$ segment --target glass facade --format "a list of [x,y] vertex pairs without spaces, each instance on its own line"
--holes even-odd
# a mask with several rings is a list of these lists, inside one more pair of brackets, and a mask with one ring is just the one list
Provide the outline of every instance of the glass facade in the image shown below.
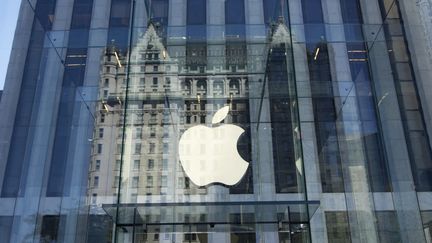
[[0,96],[0,148],[0,242],[190,242],[208,243],[291,242],[431,242],[432,182],[431,118],[432,114],[432,65],[429,23],[424,20],[425,9],[432,11],[432,3],[403,0],[40,0],[22,2],[19,22],[4,92]]

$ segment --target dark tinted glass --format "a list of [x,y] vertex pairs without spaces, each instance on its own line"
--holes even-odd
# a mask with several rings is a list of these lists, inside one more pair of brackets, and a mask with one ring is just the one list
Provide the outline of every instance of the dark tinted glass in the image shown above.
[[206,23],[206,15],[207,11],[206,6],[206,0],[188,0],[187,3],[187,24],[190,25],[205,25]]
[[12,227],[13,221],[14,216],[0,216],[0,238],[1,242],[5,242],[5,243],[9,242],[11,234]]
[[[5,173],[3,181],[1,197],[14,197],[18,196],[18,192],[23,179],[26,175],[25,165],[28,160],[25,158],[27,146],[27,140],[31,126],[32,110],[37,96],[36,89],[41,79],[36,78],[39,74],[39,69],[42,57],[45,32],[51,29],[51,23],[54,12],[56,1],[41,0],[37,3],[35,9],[36,15],[33,24],[25,65],[21,86],[13,131]],[[25,193],[24,189],[19,192]]]
[[56,125],[56,132],[55,134],[53,151],[47,188],[47,196],[61,196],[65,193],[69,193],[63,191],[65,180],[68,180],[66,173],[67,171],[72,172],[67,169],[67,164],[72,162],[67,159],[72,157],[69,151],[69,144],[71,140],[71,135],[73,128],[75,118],[74,111],[76,104],[76,94],[78,87],[82,86],[84,77],[87,53],[87,49],[68,49],[65,64],[65,70],[63,80],[60,102],[58,110],[58,117]]
[[236,24],[244,24],[245,22],[245,15],[244,0],[226,0],[225,3],[225,24],[229,25]]
[[351,242],[350,233],[350,228],[347,213],[345,212],[325,212],[325,218],[327,230],[327,234],[328,242],[337,243],[346,243]]
[[74,3],[72,19],[71,25],[71,29],[85,28],[89,28],[92,14],[93,4],[93,0],[75,0]]
[[406,37],[403,34],[405,29],[400,16],[399,3],[386,0],[380,0],[379,3],[381,7],[382,16],[385,16],[383,28],[388,48],[393,51],[389,53],[393,77],[399,103],[399,108],[401,113],[408,150],[416,191],[432,191],[432,153],[430,139],[425,129],[426,125],[416,80],[411,63]]

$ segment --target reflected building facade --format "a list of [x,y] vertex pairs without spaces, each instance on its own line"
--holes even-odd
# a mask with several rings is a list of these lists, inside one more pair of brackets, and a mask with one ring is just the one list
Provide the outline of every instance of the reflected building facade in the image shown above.
[[[432,9],[429,1],[387,0],[292,0],[288,1],[266,0],[39,0],[23,1],[0,110],[5,115],[0,118],[0,234],[1,242],[268,242],[432,242],[432,152],[431,148],[432,84],[432,60],[428,14]],[[244,175],[231,186],[217,179],[232,174]],[[246,172],[237,171],[236,154],[248,163]],[[229,125],[245,130],[237,139],[227,132]],[[211,176],[212,182],[195,185],[196,180],[207,181]],[[224,107],[229,109],[225,116],[218,117]],[[236,148],[224,148],[234,143]]]

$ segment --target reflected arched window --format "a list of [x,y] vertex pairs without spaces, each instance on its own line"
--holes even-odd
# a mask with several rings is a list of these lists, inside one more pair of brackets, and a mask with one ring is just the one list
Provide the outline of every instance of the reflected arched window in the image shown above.
[[224,93],[224,84],[222,80],[216,80],[215,82],[214,80],[213,87],[213,91],[214,95],[224,95],[225,91]]
[[205,79],[201,79],[197,81],[197,90],[198,94],[205,95],[207,92],[207,83]]
[[233,79],[229,81],[229,83],[230,93],[235,94],[239,94],[240,92],[240,83],[238,79]]
[[187,95],[191,95],[192,93],[192,85],[191,80],[186,80],[182,82],[182,89]]

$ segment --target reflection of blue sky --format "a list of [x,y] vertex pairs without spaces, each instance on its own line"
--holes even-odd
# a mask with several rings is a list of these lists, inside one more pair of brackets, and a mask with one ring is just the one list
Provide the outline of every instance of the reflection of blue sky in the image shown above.
[[3,89],[10,53],[18,15],[20,5],[21,1],[17,0],[2,0],[1,4],[0,17],[0,58],[0,90]]

